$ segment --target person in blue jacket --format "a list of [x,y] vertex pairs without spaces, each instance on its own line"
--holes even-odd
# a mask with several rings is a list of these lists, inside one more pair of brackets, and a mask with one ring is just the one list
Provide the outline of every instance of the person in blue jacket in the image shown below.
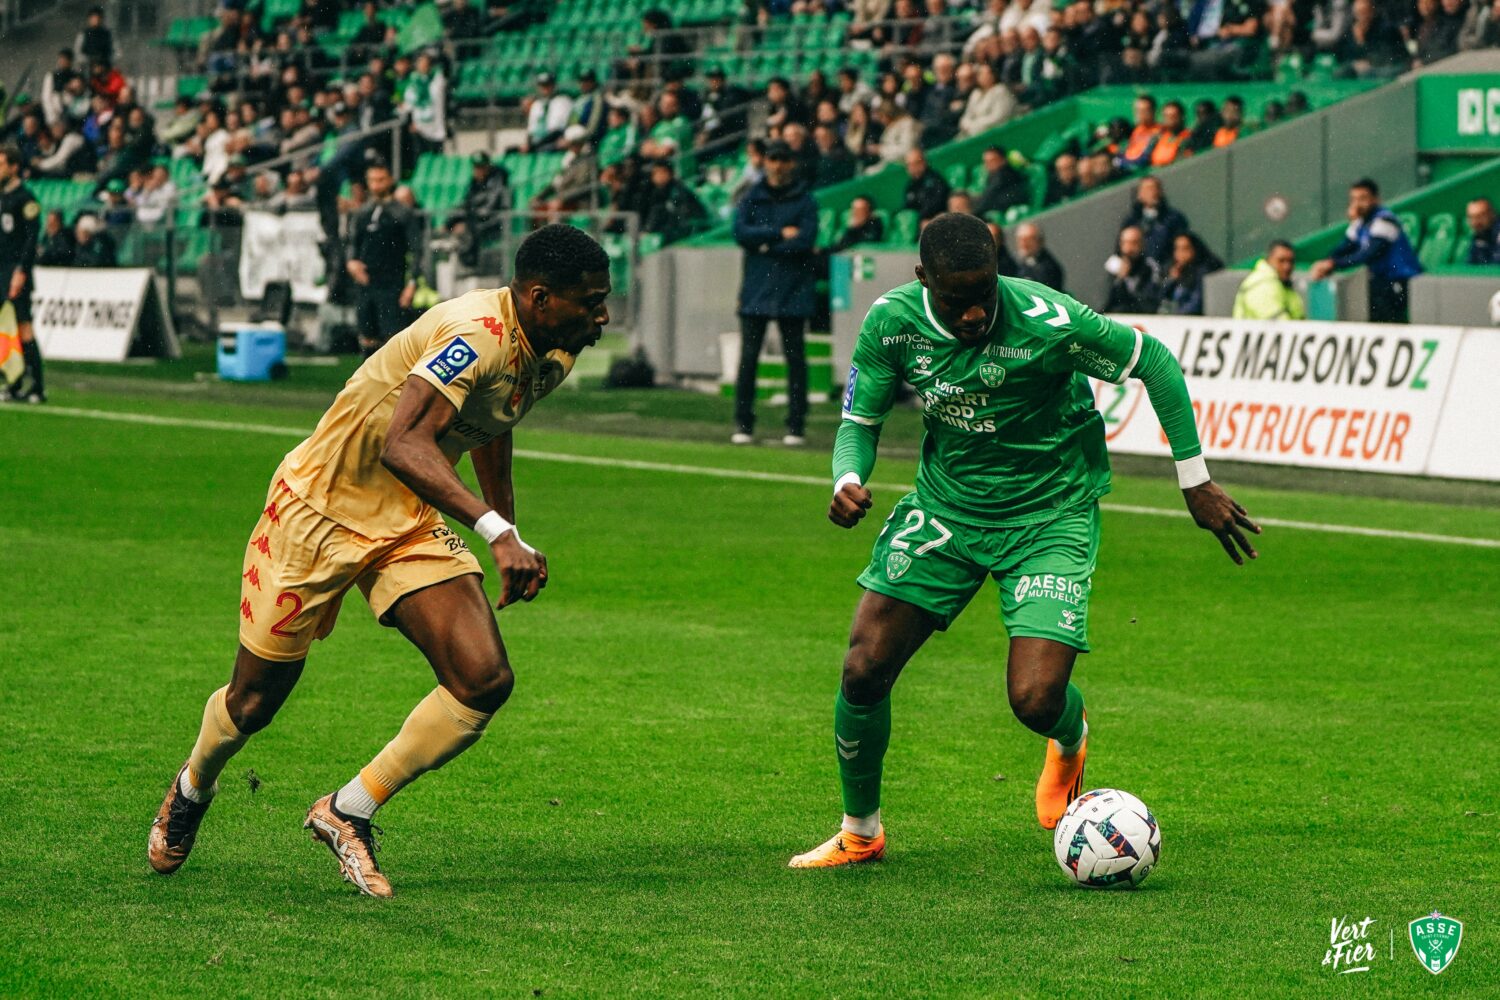
[[1313,280],[1322,280],[1335,271],[1367,266],[1369,271],[1369,320],[1373,322],[1408,323],[1408,282],[1422,271],[1417,254],[1395,214],[1380,203],[1378,186],[1375,181],[1364,177],[1350,187],[1348,215],[1351,220],[1343,239],[1328,258],[1315,263],[1310,269]]
[[770,320],[775,320],[781,337],[787,370],[789,400],[784,445],[803,445],[807,405],[807,370],[805,339],[807,321],[814,311],[818,263],[814,249],[817,237],[817,205],[804,182],[796,180],[797,162],[789,145],[777,140],[767,145],[764,158],[765,176],[748,190],[736,206],[733,228],[735,240],[745,250],[738,312],[741,323],[741,348],[735,395],[736,430],[731,439],[734,444],[753,444],[758,359]]

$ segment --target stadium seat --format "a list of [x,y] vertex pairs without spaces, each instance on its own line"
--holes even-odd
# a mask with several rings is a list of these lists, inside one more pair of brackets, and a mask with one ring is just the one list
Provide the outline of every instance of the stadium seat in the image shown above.
[[1423,222],[1422,217],[1412,211],[1397,212],[1397,217],[1410,242],[1415,246],[1420,246],[1423,236]]
[[1456,242],[1457,226],[1451,213],[1437,213],[1428,217],[1425,236],[1422,240],[1418,252],[1419,260],[1423,268],[1429,270],[1444,266],[1449,263],[1453,255]]
[[906,209],[896,213],[893,219],[893,225],[887,233],[887,242],[908,246],[916,244],[920,229],[920,219],[918,213],[914,210]]
[[953,191],[968,190],[969,166],[961,161],[950,165],[942,170],[942,174]]

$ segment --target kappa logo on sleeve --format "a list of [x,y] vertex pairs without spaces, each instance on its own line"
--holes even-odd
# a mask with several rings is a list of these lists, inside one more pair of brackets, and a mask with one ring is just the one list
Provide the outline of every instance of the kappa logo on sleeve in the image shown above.
[[477,352],[461,337],[456,337],[440,354],[427,363],[428,370],[434,374],[443,385],[449,385],[465,370],[477,360]]
[[851,365],[845,393],[843,401],[843,410],[846,412],[851,412],[856,389],[856,384],[858,376],[858,370],[856,366]]

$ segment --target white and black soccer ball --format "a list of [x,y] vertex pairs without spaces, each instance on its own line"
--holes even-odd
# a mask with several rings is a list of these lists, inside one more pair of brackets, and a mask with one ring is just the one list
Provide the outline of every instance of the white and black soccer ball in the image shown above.
[[1157,865],[1161,851],[1161,833],[1156,820],[1146,805],[1133,795],[1114,789],[1097,789],[1082,794],[1072,803],[1055,828],[1054,845],[1056,859],[1066,874],[1080,885],[1095,888],[1138,885]]

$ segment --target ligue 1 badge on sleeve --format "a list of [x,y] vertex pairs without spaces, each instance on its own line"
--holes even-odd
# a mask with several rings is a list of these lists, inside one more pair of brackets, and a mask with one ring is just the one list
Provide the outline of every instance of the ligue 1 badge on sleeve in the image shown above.
[[1461,944],[1464,925],[1459,921],[1435,911],[1428,916],[1418,918],[1409,922],[1409,937],[1416,956],[1424,968],[1435,975],[1444,971],[1453,960]]

